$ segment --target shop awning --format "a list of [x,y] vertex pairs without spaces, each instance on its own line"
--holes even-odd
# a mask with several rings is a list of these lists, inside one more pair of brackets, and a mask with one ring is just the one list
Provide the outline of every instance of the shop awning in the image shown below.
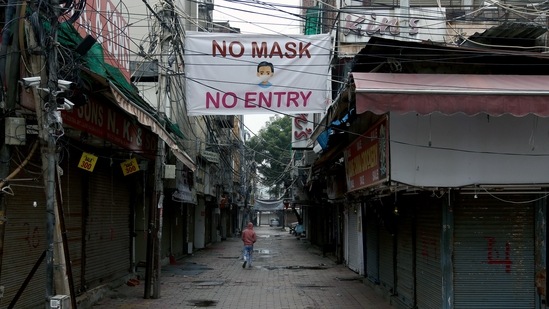
[[549,76],[541,75],[482,75],[460,74],[404,74],[382,73],[362,73],[354,72],[353,75],[356,88],[356,113],[360,114],[367,111],[377,114],[382,114],[387,112],[428,114],[436,112],[449,115],[457,113],[462,113],[469,115],[484,113],[494,116],[509,114],[516,116],[522,116],[533,114],[542,117],[549,117]]
[[162,126],[158,122],[155,118],[151,117],[151,115],[130,101],[114,84],[109,82],[110,88],[115,99],[120,108],[121,108],[130,114],[136,117],[139,122],[143,125],[150,127],[151,131],[166,143],[176,158],[193,171],[196,169],[195,163],[185,151],[179,148],[176,142]]

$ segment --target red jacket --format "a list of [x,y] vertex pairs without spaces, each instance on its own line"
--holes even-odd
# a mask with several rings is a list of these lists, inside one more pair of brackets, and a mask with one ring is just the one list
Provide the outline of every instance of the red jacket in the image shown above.
[[244,245],[253,245],[256,241],[256,234],[254,230],[253,229],[253,225],[252,223],[248,223],[247,229],[245,229],[242,233],[242,240],[244,243]]

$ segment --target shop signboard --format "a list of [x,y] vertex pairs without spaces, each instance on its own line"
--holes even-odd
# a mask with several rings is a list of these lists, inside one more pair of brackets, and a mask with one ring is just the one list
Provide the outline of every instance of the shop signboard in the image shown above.
[[312,134],[314,129],[313,114],[299,114],[292,118],[292,149],[312,149],[312,143],[310,143],[310,138]]
[[370,37],[374,36],[406,41],[422,41],[443,42],[447,35],[446,26],[446,14],[444,8],[404,8],[386,9],[358,8],[342,9],[341,18],[342,30],[340,36],[341,43],[365,43],[369,41]]
[[389,142],[388,121],[386,116],[378,122],[346,148],[344,153],[347,188],[349,192],[370,187],[385,181],[389,179],[389,150],[388,148]]

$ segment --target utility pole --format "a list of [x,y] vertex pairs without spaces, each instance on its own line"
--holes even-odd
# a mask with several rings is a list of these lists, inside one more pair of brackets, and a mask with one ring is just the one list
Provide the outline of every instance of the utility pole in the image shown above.
[[[153,203],[149,212],[149,236],[147,252],[147,265],[145,283],[145,298],[150,298],[157,299],[161,297],[160,285],[161,265],[161,247],[163,220],[163,202],[164,198],[163,185],[163,172],[165,156],[165,142],[159,137],[157,147],[157,152],[154,171],[155,175],[154,190],[152,199]],[[155,15],[159,19],[160,25],[160,33],[158,37],[160,49],[158,60],[158,74],[157,109],[160,114],[165,114],[167,109],[166,105],[167,99],[167,80],[164,57],[165,52],[169,49],[170,42],[172,35],[170,28],[167,23],[174,17],[174,8],[172,0],[166,0]]]
[[[31,69],[33,76],[40,75],[40,87],[33,87],[35,102],[35,110],[37,119],[41,149],[42,166],[46,199],[46,219],[45,236],[46,240],[45,257],[45,268],[46,272],[45,281],[45,294],[46,308],[50,308],[50,299],[57,293],[67,294],[71,291],[71,303],[74,308],[76,303],[74,295],[66,277],[65,259],[63,246],[55,245],[56,238],[59,241],[62,237],[59,229],[57,201],[57,151],[56,138],[63,129],[60,113],[57,109],[58,81],[57,32],[59,26],[60,4],[59,0],[49,0],[43,12],[34,12],[35,16],[45,13],[50,24],[49,31],[40,32],[37,37],[39,41],[34,41],[34,35],[28,36],[28,47],[38,52],[31,57]],[[35,22],[39,22],[39,18],[35,18]]]
[[48,302],[46,307],[49,308],[49,300],[54,294],[55,289],[54,284],[54,237],[55,215],[56,165],[56,142],[53,135],[57,123],[54,122],[56,118],[57,109],[57,102],[56,97],[58,77],[57,72],[57,51],[56,49],[59,12],[59,0],[50,0],[48,8],[51,12],[50,19],[50,34],[46,39],[47,45],[45,51],[47,56],[48,72],[48,76],[47,89],[49,89],[48,102],[44,105],[45,113],[45,121],[43,129],[47,129],[47,134],[41,135],[45,139],[43,164],[46,163],[46,177],[45,181],[46,187],[46,242],[47,246],[46,257],[46,299]]

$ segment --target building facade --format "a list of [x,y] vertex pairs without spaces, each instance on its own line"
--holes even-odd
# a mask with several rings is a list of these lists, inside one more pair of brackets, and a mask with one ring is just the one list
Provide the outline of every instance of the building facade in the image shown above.
[[540,168],[545,165],[546,153],[536,132],[546,125],[545,88],[545,27],[540,14],[519,14],[528,11],[528,5],[506,2],[491,5],[483,3],[432,3],[422,2],[390,3],[351,1],[343,7],[338,29],[340,75],[333,78],[347,81],[334,96],[334,103],[320,121],[311,138],[318,147],[303,159],[310,164],[306,189],[313,194],[294,202],[308,205],[308,236],[312,242],[326,248],[348,267],[364,277],[399,308],[543,308],[545,296],[546,178]]

